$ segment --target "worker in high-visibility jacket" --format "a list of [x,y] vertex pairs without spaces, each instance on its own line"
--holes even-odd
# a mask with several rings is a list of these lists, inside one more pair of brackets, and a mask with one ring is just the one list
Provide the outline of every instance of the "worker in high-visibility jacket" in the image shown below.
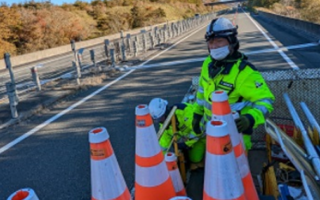
[[209,54],[203,63],[199,80],[199,85],[197,93],[197,100],[194,106],[194,111],[193,130],[197,133],[201,133],[201,128],[205,128],[205,124],[210,120],[212,115],[211,106],[211,93],[217,90],[223,90],[228,93],[230,106],[232,111],[236,111],[240,114],[240,118],[235,121],[239,132],[242,132],[246,150],[250,150],[252,145],[251,142],[251,135],[254,128],[261,124],[264,124],[266,118],[272,111],[275,98],[262,76],[253,65],[249,62],[244,54],[238,51],[239,47],[239,42],[237,38],[237,27],[234,26],[229,19],[223,18],[218,18],[213,20],[208,26],[206,32],[205,37],[208,47]]
[[[166,100],[159,98],[155,98],[150,101],[149,105],[149,109],[151,117],[153,118],[154,122],[159,123],[161,129],[163,124],[170,112],[173,106],[178,106],[175,112],[177,133],[178,145],[179,149],[188,150],[188,156],[191,163],[191,168],[203,167],[203,158],[205,154],[205,136],[201,133],[195,134],[192,128],[193,115],[194,113],[192,104],[184,103],[180,103],[172,106],[168,106],[168,102]],[[167,151],[170,145],[171,141],[173,137],[173,132],[171,124],[164,132],[162,136],[159,141],[159,143],[164,153]]]

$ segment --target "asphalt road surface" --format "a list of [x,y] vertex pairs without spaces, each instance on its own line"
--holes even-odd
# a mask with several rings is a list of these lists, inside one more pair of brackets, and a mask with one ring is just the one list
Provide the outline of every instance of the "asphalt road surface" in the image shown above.
[[[101,126],[106,127],[110,135],[112,145],[128,187],[132,188],[134,181],[134,164],[135,142],[134,109],[139,104],[146,104],[154,97],[161,97],[167,99],[170,104],[180,102],[190,85],[192,77],[200,74],[201,61],[176,65],[123,72],[121,80],[113,82],[109,81],[104,84],[110,84],[94,95],[75,105],[73,105],[103,86],[95,87],[74,97],[70,101],[60,104],[50,111],[34,117],[28,121],[20,124],[0,134],[0,200],[6,199],[9,195],[20,188],[29,187],[34,189],[41,200],[87,200],[91,198],[90,174],[90,161],[88,137],[88,132],[93,128]],[[235,20],[239,27],[239,37],[242,51],[249,52],[285,46],[312,42],[294,33],[263,21],[259,18],[253,19],[247,14],[240,11]],[[308,48],[250,55],[250,59],[258,69],[263,70],[316,67],[320,65],[319,47]],[[204,57],[208,54],[204,39],[205,27],[189,35],[172,48],[152,59],[148,64]],[[230,13],[223,16],[233,19],[235,13]],[[17,144],[11,146],[4,146],[13,141]],[[24,140],[20,137],[24,135]]]

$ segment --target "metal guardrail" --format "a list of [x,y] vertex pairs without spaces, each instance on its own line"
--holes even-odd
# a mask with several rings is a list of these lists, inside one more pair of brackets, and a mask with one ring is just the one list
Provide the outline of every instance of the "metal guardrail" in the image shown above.
[[288,17],[271,13],[266,12],[259,10],[259,16],[261,16],[266,20],[270,20],[273,22],[283,26],[294,27],[292,28],[298,29],[302,31],[310,34],[317,38],[319,41],[320,37],[320,24],[318,24],[302,20]]
[[[103,44],[98,45],[85,49],[77,49],[79,64],[82,70],[96,64],[105,68],[111,68],[115,66],[115,64],[126,60],[126,59],[134,57],[147,51],[166,44],[169,40],[180,36],[196,27],[201,25],[214,17],[214,13],[191,18],[160,26],[156,26],[150,30],[142,29],[139,34],[131,35],[124,35],[121,32],[119,39],[107,41]],[[30,69],[36,67],[38,77],[39,75],[40,84],[42,84],[65,77],[70,77],[75,70],[72,63],[74,60],[74,54],[71,52],[68,54],[50,59],[44,62],[41,62],[16,69],[14,69],[15,83],[18,93],[23,93],[35,88],[36,84],[33,81]],[[6,93],[5,84],[9,79],[9,74],[3,74],[0,78],[0,98],[6,98]],[[90,52],[94,51],[94,64]],[[111,55],[112,51],[114,56]]]

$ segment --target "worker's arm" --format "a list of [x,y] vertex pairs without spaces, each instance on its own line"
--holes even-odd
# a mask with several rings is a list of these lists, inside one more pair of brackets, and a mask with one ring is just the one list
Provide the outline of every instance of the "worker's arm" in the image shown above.
[[194,113],[202,116],[204,113],[204,106],[205,102],[204,93],[204,84],[205,80],[204,76],[205,72],[203,71],[207,70],[208,66],[207,65],[207,61],[204,61],[203,65],[202,66],[200,75],[199,79],[198,88],[196,95],[196,101],[193,105],[194,111]]
[[266,123],[265,122],[266,117],[273,111],[273,103],[275,99],[274,95],[273,95],[262,76],[259,72],[249,69],[253,72],[249,73],[244,73],[247,75],[242,82],[242,84],[238,86],[240,95],[246,100],[250,102],[251,109],[245,112],[245,116],[247,116],[253,128],[256,128],[258,125]]

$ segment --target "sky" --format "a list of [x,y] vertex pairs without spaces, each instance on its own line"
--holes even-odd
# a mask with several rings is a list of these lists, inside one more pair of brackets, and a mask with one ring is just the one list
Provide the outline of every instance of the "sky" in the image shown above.
[[[64,3],[73,3],[77,0],[50,0],[52,4],[58,5],[62,5]],[[5,2],[9,5],[13,4],[14,3],[23,3],[27,1],[25,0],[0,0],[0,2]],[[33,0],[36,2],[42,2],[46,0],[44,0]],[[91,2],[91,0],[90,0],[82,0],[80,1]],[[30,0],[26,0],[28,1]]]

